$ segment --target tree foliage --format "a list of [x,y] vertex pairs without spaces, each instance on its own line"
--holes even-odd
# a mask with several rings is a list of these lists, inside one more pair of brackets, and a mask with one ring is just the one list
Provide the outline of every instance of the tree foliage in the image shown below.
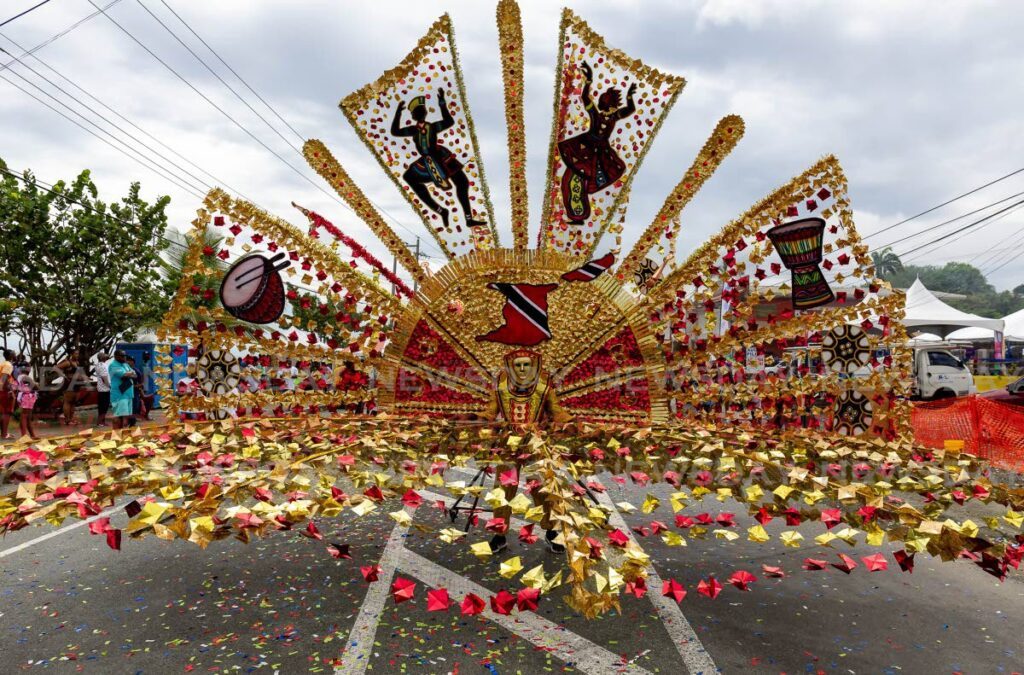
[[23,182],[5,173],[0,184],[0,222],[4,226],[0,242],[0,295],[15,306],[5,328],[22,339],[36,367],[48,366],[77,347],[85,358],[102,348],[109,348],[115,340],[130,331],[152,323],[166,310],[168,293],[161,279],[161,251],[167,246],[162,238],[167,224],[166,208],[171,198],[164,195],[151,204],[140,197],[140,184],[132,183],[125,197],[110,203],[101,201],[87,169],[71,183],[57,182],[51,191],[38,185],[32,173],[26,171]]
[[876,270],[876,274],[884,278],[889,275],[897,274],[903,270],[903,264],[899,257],[889,246],[885,248],[871,253],[871,258]]
[[888,281],[896,288],[909,288],[918,277],[929,290],[964,295],[964,299],[948,299],[944,301],[960,310],[992,318],[1000,318],[1024,308],[1024,283],[1011,291],[997,292],[979,269],[967,263],[949,262],[942,266],[926,266],[904,265],[889,248],[872,254],[878,276]]

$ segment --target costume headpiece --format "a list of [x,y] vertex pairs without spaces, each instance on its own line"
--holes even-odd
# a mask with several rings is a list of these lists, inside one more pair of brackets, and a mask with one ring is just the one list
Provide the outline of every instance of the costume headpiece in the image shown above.
[[408,105],[408,109],[411,113],[418,108],[425,105],[425,96],[417,96],[410,101]]

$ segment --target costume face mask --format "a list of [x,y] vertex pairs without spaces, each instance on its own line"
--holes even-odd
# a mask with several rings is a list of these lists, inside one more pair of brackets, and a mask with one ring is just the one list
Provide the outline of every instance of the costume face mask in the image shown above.
[[538,363],[536,358],[529,356],[518,356],[512,359],[508,367],[508,371],[509,379],[515,388],[522,390],[531,388],[536,385],[538,377]]

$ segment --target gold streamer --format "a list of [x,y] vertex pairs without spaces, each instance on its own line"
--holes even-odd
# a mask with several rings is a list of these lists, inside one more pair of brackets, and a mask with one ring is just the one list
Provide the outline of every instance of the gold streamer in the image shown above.
[[310,139],[303,145],[303,152],[308,164],[329,183],[339,195],[370,228],[373,232],[417,283],[422,284],[426,278],[424,271],[403,241],[383,219],[381,215],[324,144],[319,139]]
[[497,22],[504,83],[506,124],[508,131],[509,175],[513,240],[514,250],[524,251],[528,244],[528,228],[529,222],[526,172],[525,131],[523,108],[523,38],[520,11],[516,0],[500,0],[497,9]]
[[[741,139],[745,128],[742,118],[736,115],[729,115],[720,120],[712,134],[680,181],[666,199],[657,215],[639,239],[617,270],[617,274],[621,282],[633,274],[652,247],[656,244],[667,227],[677,230],[679,225],[671,223],[680,213]],[[670,236],[677,236],[677,231]]]

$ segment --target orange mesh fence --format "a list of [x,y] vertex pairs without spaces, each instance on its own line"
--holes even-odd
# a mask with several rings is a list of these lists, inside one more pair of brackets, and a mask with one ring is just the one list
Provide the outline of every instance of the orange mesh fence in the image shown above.
[[947,440],[963,440],[965,451],[990,460],[996,465],[1019,470],[1024,468],[1024,408],[993,401],[977,396],[918,403],[911,412],[911,421],[917,442],[929,447],[942,448]]

